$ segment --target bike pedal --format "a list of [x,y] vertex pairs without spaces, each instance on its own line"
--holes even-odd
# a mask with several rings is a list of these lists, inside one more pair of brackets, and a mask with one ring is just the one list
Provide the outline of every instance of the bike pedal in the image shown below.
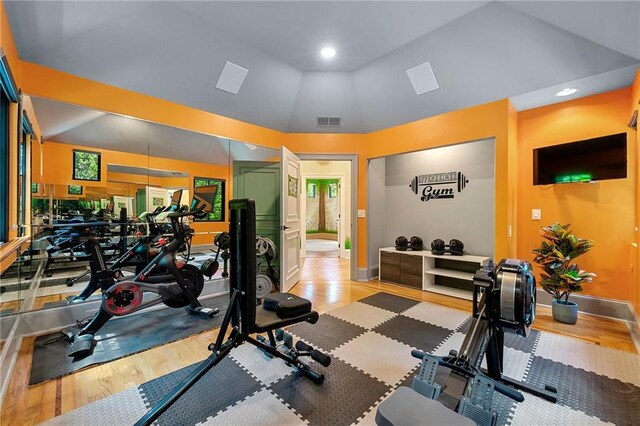
[[82,358],[88,356],[92,354],[96,343],[93,335],[88,334],[80,336],[75,336],[73,341],[69,348],[68,353],[68,357],[78,358]]

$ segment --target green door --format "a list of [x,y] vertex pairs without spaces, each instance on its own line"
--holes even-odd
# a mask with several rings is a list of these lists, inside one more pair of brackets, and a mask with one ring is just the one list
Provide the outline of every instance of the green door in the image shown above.
[[[275,244],[280,255],[280,163],[265,162],[233,161],[233,198],[249,198],[255,200],[256,210],[256,235],[271,239]],[[279,265],[279,257],[274,264]]]
[[136,216],[138,217],[143,213],[145,212],[146,208],[146,190],[144,189],[138,189],[136,193],[136,199],[135,197],[136,207]]

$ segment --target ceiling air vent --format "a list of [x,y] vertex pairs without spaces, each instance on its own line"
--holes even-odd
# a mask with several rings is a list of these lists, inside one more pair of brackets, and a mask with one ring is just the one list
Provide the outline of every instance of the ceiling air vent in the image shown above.
[[320,127],[340,127],[341,119],[341,117],[318,116],[317,119],[317,126]]

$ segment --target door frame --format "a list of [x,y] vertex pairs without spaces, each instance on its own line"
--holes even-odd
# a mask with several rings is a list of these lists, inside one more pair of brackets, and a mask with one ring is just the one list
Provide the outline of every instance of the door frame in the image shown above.
[[[344,239],[347,232],[343,225],[343,214],[347,214],[345,206],[346,206],[345,197],[343,190],[343,184],[346,178],[344,173],[313,173],[309,174],[302,174],[303,190],[305,194],[305,202],[306,198],[307,179],[338,179],[340,187],[339,192],[339,211],[340,219],[338,229],[339,258],[344,258],[345,256]],[[306,202],[302,203],[301,215],[303,219],[301,225],[301,249],[302,257],[306,259]],[[302,161],[310,161],[308,160],[301,160]]]
[[333,154],[311,153],[295,153],[303,161],[350,161],[351,165],[350,171],[351,175],[351,224],[350,237],[351,241],[350,264],[350,281],[358,281],[358,269],[357,265],[358,253],[358,180],[358,167],[359,159],[358,154]]

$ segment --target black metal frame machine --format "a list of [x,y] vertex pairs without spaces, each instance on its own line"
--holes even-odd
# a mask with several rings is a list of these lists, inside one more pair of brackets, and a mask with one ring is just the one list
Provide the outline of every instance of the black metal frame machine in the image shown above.
[[[376,422],[380,425],[410,424],[419,417],[421,424],[435,425],[451,422],[462,424],[471,420],[479,425],[495,425],[497,417],[491,408],[494,390],[518,402],[523,402],[524,396],[517,390],[522,390],[556,403],[556,389],[550,386],[540,389],[507,377],[503,375],[504,349],[504,334],[506,329],[526,338],[535,319],[536,293],[535,279],[528,262],[515,259],[503,259],[496,266],[492,263],[476,272],[473,282],[473,315],[469,329],[459,350],[451,350],[448,356],[439,357],[416,350],[411,351],[413,356],[422,360],[420,371],[413,381],[412,388],[400,388],[378,407]],[[438,367],[448,368],[448,376],[444,384],[437,384],[435,380]],[[482,361],[486,357],[486,370],[481,368]]]
[[[324,366],[329,366],[331,358],[301,341],[293,345],[290,336],[283,339],[289,343],[278,345],[276,336],[286,335],[280,328],[301,322],[316,323],[320,315],[313,310],[310,301],[288,293],[280,293],[270,296],[260,307],[256,307],[256,238],[255,205],[253,200],[230,200],[230,301],[215,342],[209,345],[212,354],[139,420],[136,425],[150,425],[211,369],[230,353],[232,349],[244,343],[249,343],[274,357],[284,360],[287,364],[295,367],[305,376],[317,384],[323,383],[325,376],[315,371],[307,364],[300,360],[300,357],[307,356]],[[258,339],[253,337],[253,333],[267,333],[268,339]]]

